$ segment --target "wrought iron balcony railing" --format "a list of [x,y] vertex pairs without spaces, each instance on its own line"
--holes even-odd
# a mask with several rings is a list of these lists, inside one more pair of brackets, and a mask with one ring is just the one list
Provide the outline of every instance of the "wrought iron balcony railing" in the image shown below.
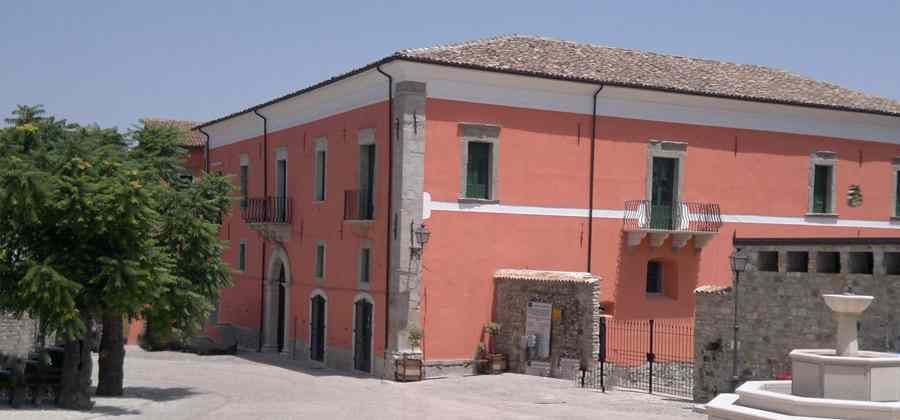
[[624,231],[660,231],[683,232],[703,232],[714,233],[718,232],[722,225],[720,208],[718,204],[706,203],[699,203],[677,202],[671,205],[654,205],[648,200],[631,200],[625,202],[624,221]]
[[248,198],[241,204],[245,204],[241,209],[241,217],[246,223],[257,224],[290,224],[292,221],[292,215],[293,209],[291,197],[274,197],[273,196],[260,198]]
[[346,190],[344,198],[344,220],[372,220],[374,212],[373,200],[369,190],[360,189],[362,190]]

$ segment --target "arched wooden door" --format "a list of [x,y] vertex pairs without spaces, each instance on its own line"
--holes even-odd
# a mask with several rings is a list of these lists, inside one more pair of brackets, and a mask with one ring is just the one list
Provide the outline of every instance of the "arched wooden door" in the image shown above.
[[372,303],[361,299],[355,303],[354,338],[354,369],[366,372],[371,372],[372,326]]
[[311,307],[310,334],[310,359],[316,361],[323,362],[325,353],[326,303],[325,299],[319,295],[315,295],[310,302]]

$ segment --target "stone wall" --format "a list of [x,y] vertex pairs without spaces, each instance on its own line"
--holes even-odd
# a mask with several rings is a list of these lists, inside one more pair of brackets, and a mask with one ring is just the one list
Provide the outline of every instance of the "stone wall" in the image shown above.
[[36,336],[37,322],[26,315],[22,319],[18,319],[8,314],[0,314],[0,355],[15,356],[24,357],[34,349]]
[[[527,306],[530,301],[549,303],[561,310],[561,318],[552,320],[550,346],[551,376],[569,378],[578,367],[588,368],[598,358],[599,350],[598,336],[599,332],[599,292],[600,279],[586,273],[539,272],[528,270],[500,270],[495,276],[495,321],[502,325],[495,345],[498,352],[507,354],[510,371],[522,373],[526,371],[526,356],[520,340],[525,335]],[[565,366],[565,360],[574,361],[575,366]]]
[[[750,264],[738,284],[739,372],[741,380],[774,378],[788,376],[791,369],[787,353],[796,348],[834,348],[836,323],[820,295],[829,293],[841,293],[849,283],[855,293],[875,296],[875,300],[862,317],[860,328],[860,349],[897,352],[900,348],[900,287],[900,275],[895,274],[894,259],[900,256],[900,240],[852,239],[842,240],[831,239],[807,240],[739,240],[736,246],[751,256]],[[718,393],[731,391],[733,319],[733,290],[729,288],[699,287],[696,292],[695,347],[695,400],[707,401]],[[872,253],[872,274],[853,273],[860,267],[851,262],[851,253]],[[788,267],[787,259],[796,257],[807,252],[806,272],[794,272],[799,267]],[[836,257],[839,267],[835,266],[824,257]],[[761,259],[760,252],[769,253]],[[788,257],[789,252],[801,253]],[[824,256],[818,264],[820,252]]]

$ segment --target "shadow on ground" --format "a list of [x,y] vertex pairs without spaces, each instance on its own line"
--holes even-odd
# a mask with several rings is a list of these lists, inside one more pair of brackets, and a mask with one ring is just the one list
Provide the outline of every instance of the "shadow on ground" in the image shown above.
[[189,397],[200,393],[189,387],[167,387],[169,388],[153,387],[129,386],[124,389],[123,398],[131,398],[142,399],[157,402],[173,401]]
[[234,356],[248,361],[267,365],[309,375],[316,377],[344,377],[360,379],[376,379],[374,380],[389,379],[379,377],[372,374],[359,371],[348,371],[325,367],[310,361],[300,360],[295,360],[276,353],[263,353],[247,351],[240,351]]

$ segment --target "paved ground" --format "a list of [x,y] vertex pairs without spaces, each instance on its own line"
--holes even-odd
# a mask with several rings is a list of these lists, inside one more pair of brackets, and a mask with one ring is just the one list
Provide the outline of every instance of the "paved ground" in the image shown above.
[[691,411],[692,404],[638,393],[620,392],[602,393],[574,388],[570,382],[515,374],[438,379],[415,383],[399,383],[349,375],[345,372],[312,368],[304,364],[281,361],[272,356],[249,353],[236,356],[200,356],[168,352],[148,353],[129,346],[126,361],[126,396],[121,398],[96,398],[96,408],[90,413],[38,409],[12,410],[0,405],[0,418],[31,419],[47,419],[142,418],[172,420],[185,419],[455,419],[552,419],[701,419],[705,417]]

